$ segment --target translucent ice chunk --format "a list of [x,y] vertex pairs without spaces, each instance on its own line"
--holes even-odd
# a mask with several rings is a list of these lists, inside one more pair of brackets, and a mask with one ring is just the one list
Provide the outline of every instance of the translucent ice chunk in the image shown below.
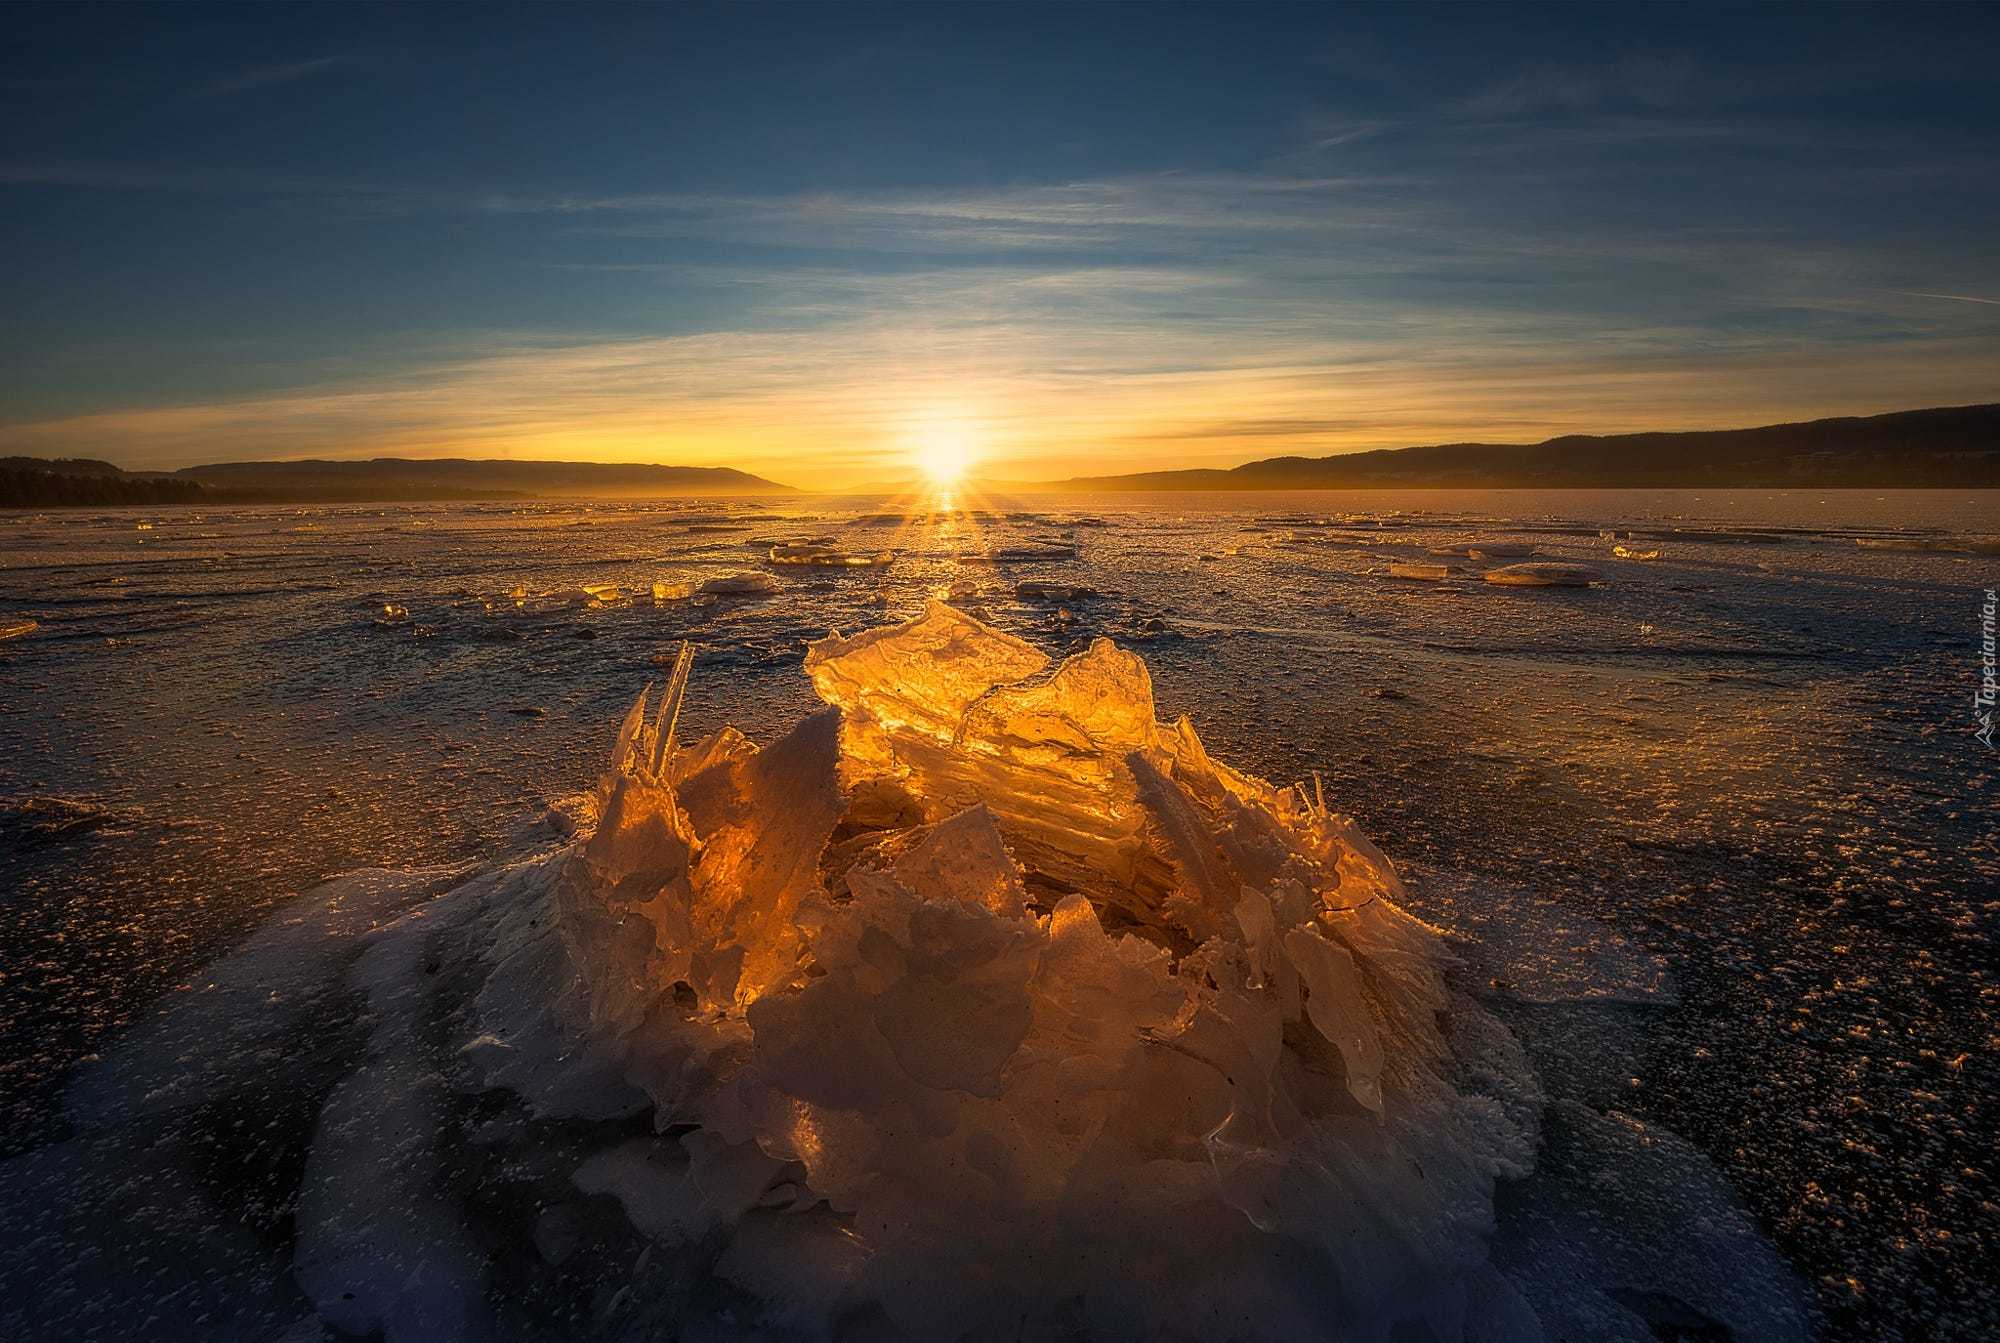
[[[675,1154],[651,1140],[591,1158],[578,1182],[616,1194],[646,1233],[673,1242],[747,1225],[745,1207],[823,1203],[853,1233],[837,1279],[912,1337],[955,1333],[967,1317],[1055,1323],[1074,1302],[1107,1333],[1155,1337],[1199,1318],[1241,1335],[1242,1318],[1215,1316],[1220,1264],[1299,1263],[1298,1272],[1259,1269],[1254,1289],[1273,1296],[1252,1335],[1448,1333],[1487,1289],[1477,1272],[1495,1181],[1527,1170],[1539,1092],[1504,1030],[1448,987],[1439,937],[1396,907],[1403,888],[1389,862],[1317,793],[1275,788],[1212,759],[1188,722],[1159,723],[1145,662],[1104,639],[1063,663],[940,602],[909,623],[813,644],[806,670],[828,708],[761,751],[731,729],[684,750],[673,739],[686,659],[650,725],[643,694],[620,727],[595,833],[568,856],[554,899],[592,1033],[610,1034],[661,1123],[686,1126],[725,1164],[735,1195],[698,1199]],[[762,1189],[786,1162],[796,1191]]]

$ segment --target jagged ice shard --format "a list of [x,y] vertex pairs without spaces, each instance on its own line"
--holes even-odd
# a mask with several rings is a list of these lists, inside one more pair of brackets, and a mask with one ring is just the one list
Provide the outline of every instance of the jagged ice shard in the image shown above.
[[623,723],[589,836],[503,881],[521,903],[496,926],[480,1008],[486,1081],[520,1091],[543,1116],[652,1112],[658,1143],[683,1148],[686,1169],[660,1188],[641,1150],[592,1156],[578,1185],[619,1195],[635,1225],[664,1243],[732,1235],[714,1271],[769,1309],[762,1327],[825,1336],[870,1320],[909,1337],[1056,1335],[1394,1338],[1535,1335],[1532,1317],[1484,1262],[1496,1183],[1532,1167],[1541,1092],[1513,1037],[1446,979],[1451,959],[1438,933],[1399,909],[1402,891],[1390,862],[1315,793],[1275,787],[1210,758],[1189,721],[1159,723],[1144,662],[1105,640],[1062,663],[941,603],[911,622],[812,645],[805,667],[826,707],[761,749],[731,728],[684,747],[674,733],[689,666],[684,654],[652,722],[644,693]]

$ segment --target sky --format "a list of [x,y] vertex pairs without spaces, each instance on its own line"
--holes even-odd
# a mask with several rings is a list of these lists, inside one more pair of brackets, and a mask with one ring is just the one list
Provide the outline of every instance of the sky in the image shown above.
[[884,6],[827,3],[796,6],[10,6],[0,83],[0,453],[97,457],[144,469],[248,458],[466,456],[727,464],[797,485],[836,486],[893,477],[940,442],[965,446],[992,478],[1028,480],[1466,440],[1529,442],[1560,433],[1715,427],[2000,399],[2000,6],[1193,6],[1137,3]]

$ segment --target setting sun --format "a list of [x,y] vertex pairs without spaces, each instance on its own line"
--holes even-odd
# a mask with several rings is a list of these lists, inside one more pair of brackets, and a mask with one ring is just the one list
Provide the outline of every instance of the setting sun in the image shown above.
[[971,434],[960,426],[933,426],[924,430],[917,439],[912,456],[913,463],[931,483],[940,486],[954,485],[962,480],[976,461],[978,454]]

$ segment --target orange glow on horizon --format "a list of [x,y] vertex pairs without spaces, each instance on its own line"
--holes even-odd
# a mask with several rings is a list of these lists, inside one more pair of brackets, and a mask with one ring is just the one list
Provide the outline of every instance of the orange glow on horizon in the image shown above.
[[[449,457],[729,466],[814,493],[901,486],[913,476],[964,498],[964,478],[1025,483],[1148,470],[1225,467],[1272,456],[1317,456],[1439,442],[1533,442],[1560,434],[1732,428],[1951,401],[1992,353],[1966,344],[1746,357],[1724,367],[1631,368],[1613,356],[1530,358],[1496,347],[1447,366],[1435,355],[1372,361],[1335,344],[1243,351],[1229,359],[1167,343],[1138,367],[1120,367],[1107,349],[1023,340],[1019,348],[933,341],[918,361],[909,333],[877,332],[846,342],[787,334],[641,340],[490,352],[441,368],[195,404],[144,406],[0,426],[0,454],[103,457],[130,468],[168,469],[201,462],[300,458]],[[1047,377],[1040,363],[1057,355],[1093,365],[1087,374]]]

